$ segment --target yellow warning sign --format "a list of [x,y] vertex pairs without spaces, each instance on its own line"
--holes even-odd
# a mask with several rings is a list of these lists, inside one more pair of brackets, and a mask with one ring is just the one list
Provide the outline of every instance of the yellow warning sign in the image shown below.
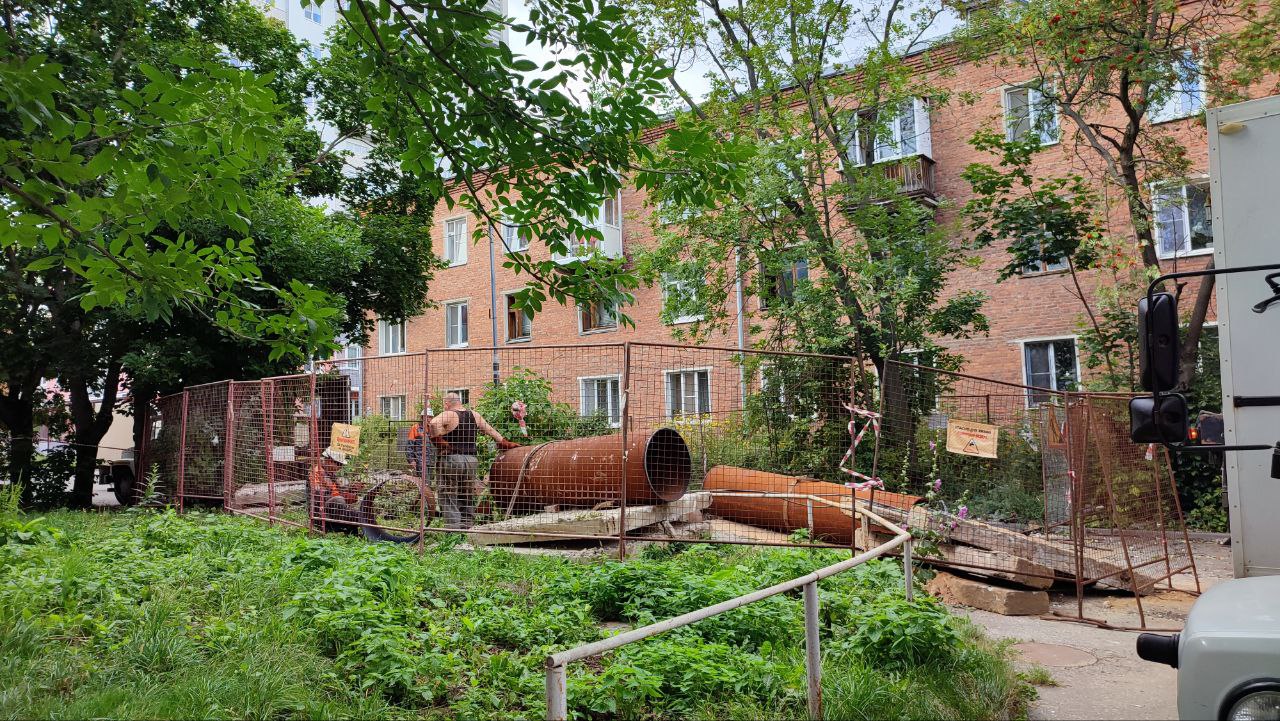
[[948,451],[962,455],[997,459],[998,430],[996,426],[975,422],[953,419],[949,419],[947,427],[947,440],[946,447]]
[[333,423],[332,428],[330,446],[334,450],[353,455],[359,453],[360,427],[351,424]]

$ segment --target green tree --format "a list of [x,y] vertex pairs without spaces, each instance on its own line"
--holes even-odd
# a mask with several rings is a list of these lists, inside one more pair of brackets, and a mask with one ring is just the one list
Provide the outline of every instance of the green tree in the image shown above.
[[[1126,203],[1134,242],[1140,253],[1147,281],[1159,274],[1162,263],[1155,242],[1151,189],[1154,184],[1182,179],[1190,170],[1190,159],[1174,124],[1157,122],[1167,116],[1159,109],[1181,106],[1192,108],[1242,100],[1269,87],[1261,81],[1280,66],[1280,5],[1247,0],[1227,4],[1168,0],[1031,0],[1017,3],[990,3],[975,11],[962,35],[974,60],[999,63],[1009,69],[1009,83],[1031,83],[1041,94],[1045,105],[1062,114],[1065,139],[1097,179],[1119,190]],[[1192,385],[1200,336],[1212,294],[1212,277],[1204,280],[1192,311],[1184,351],[1180,386]]]
[[[662,121],[654,108],[664,95],[663,79],[671,77],[671,67],[652,53],[618,6],[601,2],[574,0],[533,0],[528,5],[529,23],[519,23],[496,11],[487,0],[438,3],[407,0],[335,0],[343,21],[329,48],[338,65],[327,77],[350,101],[327,110],[341,130],[361,125],[399,150],[399,170],[421,178],[429,192],[464,206],[485,220],[473,232],[479,241],[499,222],[516,225],[557,254],[567,255],[572,240],[600,238],[590,222],[603,199],[619,191],[625,177],[640,188],[651,187],[674,173],[687,179],[679,193],[682,200],[705,192],[705,187],[730,187],[737,178],[731,167],[714,161],[718,149],[702,128],[679,128],[675,133],[691,152],[684,159],[657,158],[641,134]],[[549,298],[558,302],[628,302],[638,281],[624,259],[592,257],[564,265],[523,254],[509,254],[504,263],[530,279],[516,297],[521,306],[536,313]],[[522,35],[525,43],[552,58],[541,65],[515,52],[499,38],[503,32]]]
[[[685,107],[677,114],[676,128],[699,127],[739,154],[748,169],[749,187],[703,196],[688,192],[681,177],[672,177],[654,189],[656,249],[639,264],[649,281],[672,280],[694,292],[671,293],[667,315],[701,316],[690,335],[731,327],[737,318],[728,301],[738,286],[763,309],[746,311],[757,346],[852,354],[877,366],[910,350],[927,351],[946,361],[935,340],[985,330],[981,293],[943,294],[946,274],[967,260],[963,249],[949,242],[931,204],[909,197],[901,183],[929,172],[925,142],[930,109],[952,100],[908,62],[941,9],[895,1],[855,7],[843,2],[774,2],[731,5],[714,0],[635,0],[626,4],[653,49],[675,62],[694,57],[709,65],[709,96],[699,103],[672,77],[668,83]],[[665,139],[660,150],[676,158],[687,152],[683,137]],[[863,46],[854,56],[848,49],[859,42]]]

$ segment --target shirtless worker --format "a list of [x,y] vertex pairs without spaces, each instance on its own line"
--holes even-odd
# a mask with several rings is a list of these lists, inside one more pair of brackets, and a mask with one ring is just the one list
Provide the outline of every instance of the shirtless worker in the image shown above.
[[444,396],[444,410],[430,421],[430,436],[440,450],[440,504],[448,528],[469,528],[473,525],[478,467],[476,441],[478,432],[482,432],[495,440],[500,450],[506,450],[520,445],[505,439],[479,414],[464,407],[459,394],[450,392]]

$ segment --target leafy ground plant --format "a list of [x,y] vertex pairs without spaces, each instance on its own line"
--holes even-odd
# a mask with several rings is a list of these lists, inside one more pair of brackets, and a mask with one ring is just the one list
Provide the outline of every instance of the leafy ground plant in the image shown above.
[[[0,544],[0,717],[231,718],[403,717],[450,718],[543,718],[543,662],[548,653],[602,637],[608,622],[636,625],[706,605],[830,564],[841,553],[689,546],[628,561],[580,563],[499,552],[469,553],[431,545],[421,557],[410,549],[343,538],[312,538],[232,517],[159,511],[109,514],[57,513],[40,520],[2,511],[6,537]],[[897,564],[873,563],[826,581],[822,585],[825,708],[831,718],[1009,718],[1021,713],[1027,690],[1003,650],[931,601],[906,602]],[[577,718],[802,718],[805,714],[801,600],[784,595],[571,667],[569,682],[570,712]]]

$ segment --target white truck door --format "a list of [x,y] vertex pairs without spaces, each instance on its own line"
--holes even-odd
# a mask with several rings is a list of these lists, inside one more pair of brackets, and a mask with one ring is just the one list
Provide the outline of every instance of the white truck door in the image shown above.
[[[1208,110],[1212,215],[1215,261],[1218,268],[1280,263],[1280,96]],[[1274,444],[1280,436],[1280,372],[1280,303],[1261,315],[1251,307],[1271,295],[1262,272],[1219,276],[1216,290],[1223,388],[1223,411],[1227,444]],[[1270,478],[1271,453],[1260,451],[1226,453],[1226,466],[1234,564],[1236,577],[1280,574],[1280,481]],[[1239,405],[1243,397],[1262,401],[1260,405]]]

